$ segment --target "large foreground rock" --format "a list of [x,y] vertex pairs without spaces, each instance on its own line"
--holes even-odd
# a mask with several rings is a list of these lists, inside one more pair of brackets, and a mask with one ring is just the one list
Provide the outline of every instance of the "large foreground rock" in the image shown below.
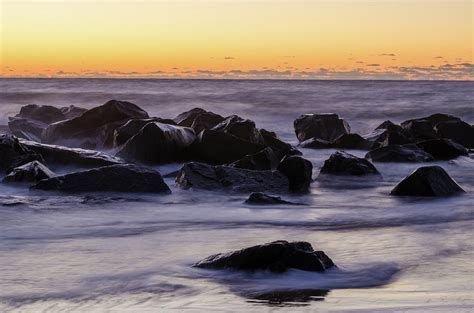
[[381,175],[372,163],[365,159],[357,157],[348,153],[342,151],[338,151],[333,154],[325,161],[323,166],[320,172],[321,174],[340,175],[355,175],[359,176],[364,175]]
[[300,193],[308,192],[310,184],[312,181],[312,172],[313,168],[312,164],[309,160],[305,159],[300,156],[290,156],[284,158],[278,166],[278,170],[284,174],[288,178],[290,191]]
[[5,134],[0,134],[0,171],[7,172],[7,173],[14,168],[35,160],[43,161],[43,157],[19,141],[17,137]]
[[125,163],[122,159],[110,155],[106,153],[93,150],[75,148],[71,148],[54,145],[42,144],[35,142],[20,139],[20,143],[25,147],[37,154],[50,166],[53,165],[69,166],[88,167],[98,167]]
[[312,138],[320,139],[332,142],[342,135],[345,134],[350,133],[350,126],[345,120],[340,118],[337,114],[307,114],[301,116],[294,121],[294,127],[297,138],[300,142]]
[[427,162],[435,160],[431,155],[415,145],[411,144],[409,145],[393,145],[385,146],[372,150],[367,153],[365,157],[373,162],[406,162],[410,163],[417,162]]
[[226,166],[213,166],[201,163],[192,162],[184,165],[179,171],[176,179],[176,183],[183,188],[191,188],[209,190],[228,190],[238,192],[268,192],[281,193],[288,192],[289,188],[288,178],[278,171],[257,171],[242,169]]
[[193,129],[191,128],[153,122],[147,124],[134,136],[127,141],[116,155],[121,158],[132,161],[137,161],[146,164],[161,164],[165,163],[178,162],[190,157],[186,155],[190,146],[195,141],[196,137]]
[[160,173],[151,169],[128,164],[121,165],[112,165],[55,177],[41,181],[31,188],[42,190],[53,190],[72,193],[79,192],[133,192],[156,193],[170,193],[170,189],[163,180]]
[[419,142],[416,145],[427,153],[433,156],[434,159],[439,160],[450,160],[456,158],[460,156],[468,156],[468,150],[461,145],[456,143],[451,140],[447,139],[433,139],[435,140],[430,140]]
[[275,241],[270,243],[251,247],[240,250],[212,255],[194,265],[194,267],[216,269],[228,269],[250,271],[264,270],[275,272],[284,272],[290,269],[296,269],[314,272],[323,272],[335,266],[332,260],[322,251],[314,251],[310,243],[302,242]]
[[148,114],[136,105],[132,103],[124,101],[111,100],[101,106],[89,110],[75,118],[51,124],[43,131],[43,140],[47,143],[56,143],[68,146],[87,148],[94,148],[94,149],[113,146],[114,136],[115,129],[121,126],[131,119],[144,119],[149,118]]
[[8,175],[4,177],[3,182],[8,183],[28,183],[37,182],[41,180],[51,178],[55,176],[54,172],[53,172],[40,162],[36,161],[33,161],[18,167],[14,168]]
[[421,167],[416,170],[397,184],[397,186],[391,191],[390,195],[403,196],[419,196],[428,197],[447,196],[465,192],[446,172],[441,166],[429,166],[427,167]]

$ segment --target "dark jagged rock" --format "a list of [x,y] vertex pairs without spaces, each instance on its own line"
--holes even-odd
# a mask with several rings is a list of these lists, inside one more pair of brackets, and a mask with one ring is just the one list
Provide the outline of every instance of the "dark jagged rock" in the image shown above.
[[280,161],[278,157],[275,154],[272,149],[267,147],[259,152],[254,154],[245,156],[241,159],[228,165],[233,167],[252,170],[273,170],[277,168]]
[[69,146],[92,148],[111,147],[113,143],[115,129],[119,127],[131,119],[144,119],[148,118],[148,114],[133,103],[122,101],[112,100],[102,105],[89,110],[77,117],[72,119],[53,123],[46,128],[43,133],[43,140],[47,143],[58,143]]
[[265,148],[265,146],[261,144],[257,144],[249,142],[230,134],[213,130],[203,130],[197,137],[197,139],[192,147],[193,153],[197,158],[207,163],[218,164],[232,163],[242,158],[247,155],[255,154]]
[[224,117],[214,113],[206,111],[200,108],[195,108],[191,110],[180,114],[174,120],[178,125],[186,127],[190,127],[195,130],[196,134],[200,133],[203,129],[210,129],[212,128],[224,120]]
[[8,126],[12,134],[20,138],[24,138],[24,139],[36,141],[41,142],[42,131],[49,125],[40,121],[25,118],[15,117],[10,117],[9,119]]
[[250,194],[248,198],[245,202],[246,204],[257,205],[276,205],[280,204],[297,205],[301,205],[298,203],[294,203],[281,199],[281,197],[271,196],[261,192],[254,192]]
[[132,161],[137,161],[146,164],[161,164],[181,161],[187,158],[186,154],[187,150],[196,139],[194,130],[191,128],[152,122],[143,127],[139,132],[127,141],[116,155],[121,158]]
[[18,167],[14,168],[8,175],[4,177],[3,182],[6,183],[26,183],[37,182],[41,180],[51,178],[55,176],[53,172],[40,162],[36,161],[33,161]]
[[301,155],[302,153],[294,147],[278,138],[278,136],[273,132],[268,131],[264,129],[260,129],[260,134],[262,135],[265,145],[271,148],[277,156],[280,161],[284,156],[297,155]]
[[184,165],[180,170],[176,179],[176,183],[183,188],[191,188],[209,190],[229,190],[237,192],[273,192],[277,193],[288,192],[289,188],[288,179],[283,174],[278,171],[255,171],[235,168],[227,166],[213,166],[201,163],[192,162]]
[[316,138],[311,138],[300,143],[300,146],[305,148],[322,149],[332,149],[330,148],[339,149],[347,149],[364,150],[368,150],[373,144],[358,134],[350,133],[342,135],[332,142]]
[[468,156],[468,150],[461,145],[456,143],[451,140],[447,139],[433,139],[435,140],[430,140],[419,142],[416,145],[423,150],[433,156],[435,160],[448,160],[456,158],[460,156]]
[[193,265],[198,268],[219,269],[228,269],[248,271],[252,271],[263,270],[275,272],[284,272],[290,269],[297,269],[305,271],[318,272],[323,272],[335,266],[332,260],[322,251],[314,251],[310,243],[304,242],[275,241],[270,243],[251,247],[240,250],[212,255]]
[[313,137],[302,142],[301,142],[299,146],[303,148],[318,149],[329,149],[333,148],[332,142],[316,138]]
[[380,174],[373,164],[366,159],[360,158],[342,151],[338,151],[331,155],[330,158],[325,161],[323,166],[320,172],[321,174],[342,175],[380,175]]
[[40,105],[32,104],[21,107],[19,114],[16,115],[16,117],[24,118],[32,120],[40,121],[46,124],[50,124],[59,121],[64,120],[65,116],[61,109],[53,106],[45,105]]
[[418,141],[421,140],[428,140],[438,138],[438,135],[429,121],[423,120],[414,120],[402,123],[404,133]]
[[400,132],[397,128],[393,128],[387,129],[380,128],[369,134],[364,136],[369,144],[371,149],[374,149],[387,146],[394,145],[401,145],[413,143],[414,139],[407,137],[401,130]]
[[390,195],[403,196],[419,196],[428,197],[447,196],[465,192],[449,175],[441,166],[429,166],[427,167],[421,167],[416,170],[397,184],[397,186],[391,191]]
[[158,122],[163,124],[178,125],[174,121],[169,119],[155,118],[148,119],[137,119],[131,120],[127,122],[123,125],[114,130],[114,146],[120,146],[126,142],[131,138],[137,134],[143,127],[150,123],[154,122]]
[[37,153],[29,148],[19,141],[17,137],[5,134],[1,134],[0,137],[0,170],[7,173],[11,171],[14,168],[30,162],[35,160],[43,162],[43,158]]
[[289,184],[289,188],[291,192],[308,192],[310,184],[312,180],[312,172],[313,168],[312,164],[309,160],[305,159],[300,156],[290,156],[284,158],[279,164],[277,169],[281,172],[288,178]]
[[366,158],[371,160],[374,162],[427,162],[435,160],[431,155],[415,145],[411,144],[409,145],[393,145],[385,146],[372,150],[366,154]]
[[401,124],[403,127],[409,124],[414,121],[425,121],[427,122],[434,128],[438,123],[452,121],[460,121],[460,118],[451,115],[439,113],[436,113],[429,116],[424,117],[415,119],[411,119],[403,122]]
[[42,144],[35,142],[20,139],[20,143],[31,151],[40,156],[41,160],[44,160],[49,165],[79,166],[80,167],[94,167],[111,165],[124,163],[123,160],[105,153],[97,151],[75,148],[71,148],[53,145]]
[[441,122],[436,125],[435,129],[440,137],[450,139],[457,143],[458,143],[469,149],[474,149],[474,126],[468,124],[462,121],[447,121],[445,122]]
[[75,105],[71,105],[67,107],[61,107],[60,109],[64,116],[64,119],[72,119],[77,117],[80,116],[87,111],[87,109],[74,106]]
[[155,193],[170,193],[170,190],[161,177],[160,173],[151,169],[128,164],[122,164],[96,168],[85,171],[77,172],[40,181],[39,183],[32,187],[33,189],[46,190],[53,190],[70,193],[81,192],[102,192],[106,191],[113,192],[132,192]]
[[399,125],[394,123],[389,120],[386,120],[378,126],[377,126],[375,130],[383,129],[388,130],[394,132],[400,132],[404,129]]
[[264,140],[260,132],[256,127],[254,122],[250,120],[241,118],[235,115],[233,115],[228,117],[223,121],[212,128],[212,130],[226,133],[231,134],[239,138],[252,143],[260,144],[264,144]]
[[335,140],[342,135],[350,132],[350,126],[345,120],[340,118],[337,114],[307,114],[301,116],[294,121],[294,127],[297,138],[301,142],[311,138],[315,138],[325,140],[331,142]]

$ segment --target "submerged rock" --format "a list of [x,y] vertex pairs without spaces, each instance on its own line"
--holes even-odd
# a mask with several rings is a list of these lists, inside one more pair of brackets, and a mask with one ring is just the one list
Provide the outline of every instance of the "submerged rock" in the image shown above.
[[375,162],[429,162],[434,160],[433,156],[423,150],[415,145],[411,144],[409,145],[391,145],[382,147],[372,150],[366,154],[365,158]]
[[350,125],[343,119],[342,119],[336,114],[330,113],[332,114],[309,114],[303,115],[294,121],[294,127],[297,138],[301,142],[311,138],[315,138],[325,140],[331,142],[335,140],[339,137],[344,134],[350,133]]
[[433,139],[435,140],[430,140],[419,142],[416,145],[423,150],[433,156],[434,160],[448,160],[456,158],[460,156],[468,156],[468,150],[461,145],[456,143],[451,140],[447,139]]
[[129,164],[122,164],[96,168],[85,171],[78,172],[43,180],[31,188],[42,190],[53,190],[70,193],[81,192],[132,192],[155,193],[171,193],[170,189],[163,180],[160,173],[149,168],[140,167]]
[[16,183],[37,182],[41,180],[51,178],[55,176],[53,172],[40,162],[38,161],[33,161],[18,167],[14,168],[7,176],[3,178],[3,182],[8,183]]
[[90,109],[81,115],[75,118],[54,123],[48,126],[43,133],[43,140],[47,143],[60,143],[67,146],[71,146],[87,148],[111,147],[113,143],[115,129],[122,125],[131,119],[145,119],[149,117],[147,113],[133,103],[123,101],[111,100],[103,105]]
[[275,272],[284,272],[290,269],[297,269],[305,271],[318,272],[323,272],[335,266],[332,260],[322,251],[314,251],[310,243],[306,242],[298,242],[277,241],[269,243],[255,246],[231,252],[212,255],[193,265],[198,268],[221,269],[228,269],[248,271],[252,271],[263,270]]
[[180,170],[176,179],[176,183],[183,188],[191,188],[209,190],[229,190],[237,192],[272,192],[279,193],[288,192],[289,188],[288,178],[278,171],[257,171],[242,169],[226,166],[213,166],[201,163],[193,162],[184,165]]
[[180,114],[173,120],[180,126],[189,127],[193,128],[197,135],[199,133],[205,129],[210,129],[222,122],[225,118],[219,115],[212,112],[209,112],[203,109],[199,108],[195,108],[191,110]]
[[289,184],[289,190],[292,192],[296,192],[301,193],[308,192],[310,184],[312,181],[312,173],[313,167],[310,161],[299,156],[290,156],[284,158],[279,165],[277,169],[281,172],[288,178]]
[[21,142],[19,140],[17,137],[5,134],[0,134],[0,170],[7,173],[14,168],[30,162],[36,160],[42,162],[43,160],[42,156],[32,150]]
[[268,147],[254,154],[245,156],[241,159],[228,165],[233,167],[252,170],[273,170],[277,168],[279,164],[279,158],[275,154],[272,149]]
[[441,122],[436,125],[435,129],[440,137],[450,139],[459,144],[460,144],[469,149],[474,149],[474,126],[468,124],[468,123],[461,121],[448,121],[444,122]]
[[301,205],[298,203],[294,203],[281,199],[281,197],[267,195],[267,194],[260,192],[254,192],[250,194],[248,198],[245,202],[246,204],[257,205],[276,205],[280,204],[297,205]]
[[193,128],[164,124],[156,122],[152,122],[147,124],[135,135],[127,141],[116,155],[121,158],[132,161],[137,161],[146,164],[161,164],[165,163],[178,162],[188,157],[186,154],[187,150],[196,139]]
[[433,197],[454,195],[455,194],[465,192],[446,172],[441,166],[429,166],[427,167],[421,167],[416,170],[397,184],[397,186],[391,191],[390,195],[403,196],[414,196]]
[[342,151],[338,151],[331,155],[330,158],[325,161],[323,166],[320,172],[321,174],[342,175],[355,175],[359,176],[364,175],[381,175],[372,163],[365,159],[357,157],[348,153]]

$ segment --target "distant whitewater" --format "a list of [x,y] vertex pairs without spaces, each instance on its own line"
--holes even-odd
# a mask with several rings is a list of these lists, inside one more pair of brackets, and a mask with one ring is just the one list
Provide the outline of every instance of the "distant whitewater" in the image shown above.
[[[165,178],[173,193],[166,197],[109,193],[89,195],[36,194],[20,188],[0,184],[0,311],[54,312],[59,311],[212,311],[257,311],[279,309],[283,311],[438,312],[470,312],[474,305],[473,275],[474,239],[474,160],[472,156],[439,163],[466,191],[465,195],[440,199],[404,199],[387,196],[394,185],[421,165],[377,163],[377,167],[384,177],[379,185],[355,189],[334,188],[317,182],[312,184],[310,194],[289,199],[306,205],[257,207],[242,204],[247,195],[232,195],[216,192],[182,190],[174,186],[173,178]],[[224,115],[234,114],[254,120],[259,127],[274,131],[285,141],[297,144],[292,121],[303,113],[335,112],[348,121],[355,132],[366,134],[386,119],[396,122],[440,112],[458,116],[470,124],[474,123],[474,82],[324,81],[226,80],[36,79],[0,79],[0,125],[6,125],[8,116],[16,114],[22,105],[34,103],[41,105],[95,107],[111,99],[126,100],[137,104],[152,116],[171,118],[196,106]],[[190,267],[195,262],[214,253],[233,250],[280,239],[309,241],[316,249],[324,250],[339,266],[323,274],[291,270],[286,274],[209,271]],[[301,149],[305,157],[313,162],[316,176],[323,162],[334,150]],[[171,164],[156,168],[165,174],[176,170],[181,164]],[[364,151],[351,151],[354,155],[363,156]],[[282,301],[271,301],[278,296]]]

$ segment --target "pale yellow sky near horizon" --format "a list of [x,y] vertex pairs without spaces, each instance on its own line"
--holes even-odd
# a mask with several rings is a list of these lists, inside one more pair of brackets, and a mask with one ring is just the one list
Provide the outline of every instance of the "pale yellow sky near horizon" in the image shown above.
[[343,1],[284,1],[213,1],[199,0],[177,1],[113,1],[109,0],[57,1],[22,1],[0,0],[1,20],[0,50],[1,76],[96,77],[157,77],[326,78],[437,79],[473,79],[473,1],[409,1],[361,0]]

